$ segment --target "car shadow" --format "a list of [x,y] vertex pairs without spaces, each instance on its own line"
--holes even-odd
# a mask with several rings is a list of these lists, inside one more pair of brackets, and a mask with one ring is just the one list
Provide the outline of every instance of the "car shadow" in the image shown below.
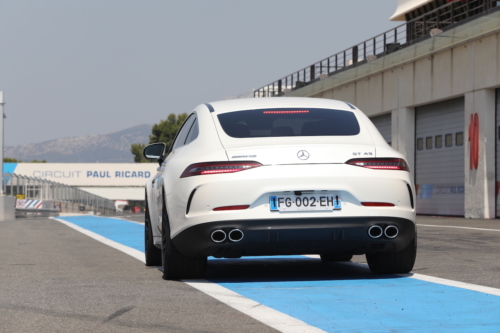
[[279,257],[256,257],[237,259],[221,259],[209,258],[205,278],[211,282],[222,283],[267,282],[317,281],[348,280],[365,280],[394,279],[407,277],[411,275],[386,275],[374,274],[369,270],[368,265],[354,262],[324,263],[319,259],[302,256],[294,256],[289,258],[281,256]]

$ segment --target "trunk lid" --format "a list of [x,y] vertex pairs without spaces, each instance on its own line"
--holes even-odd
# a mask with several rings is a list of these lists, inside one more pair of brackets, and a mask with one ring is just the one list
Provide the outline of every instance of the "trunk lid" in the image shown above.
[[229,161],[255,161],[265,165],[302,164],[317,164],[340,163],[344,163],[350,159],[364,157],[376,157],[376,151],[374,146],[364,145],[320,145],[303,144],[296,145],[257,147],[250,147],[230,149],[226,149]]

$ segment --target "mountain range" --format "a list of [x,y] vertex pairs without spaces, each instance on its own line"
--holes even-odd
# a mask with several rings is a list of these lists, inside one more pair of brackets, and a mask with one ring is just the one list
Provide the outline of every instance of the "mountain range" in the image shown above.
[[[4,149],[4,157],[13,158],[23,161],[44,160],[49,163],[134,163],[132,152],[130,152],[131,144],[138,143],[145,144],[149,142],[149,136],[151,133],[152,125],[143,124],[116,132],[100,135],[89,135],[77,137],[61,138],[34,144],[25,144],[17,146],[6,146]],[[253,91],[248,91],[235,96],[228,97],[224,99],[253,98]]]
[[149,142],[152,126],[144,124],[116,132],[100,135],[89,135],[77,137],[61,138],[34,144],[25,144],[17,146],[5,147],[4,152],[5,157],[13,158],[24,161],[41,160],[45,160],[49,163],[134,163],[133,156],[130,151],[131,144],[136,143],[140,143],[145,144]]

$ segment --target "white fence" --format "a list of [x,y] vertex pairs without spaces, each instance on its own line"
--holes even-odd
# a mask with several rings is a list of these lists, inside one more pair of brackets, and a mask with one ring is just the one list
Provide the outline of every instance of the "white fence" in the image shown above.
[[59,183],[38,178],[23,176],[15,174],[4,173],[2,188],[4,194],[18,197],[16,204],[16,211],[25,213],[30,211],[39,212],[61,212],[65,213],[84,212],[88,212],[104,214],[114,213],[116,210],[114,205],[114,201],[89,193],[80,189]]

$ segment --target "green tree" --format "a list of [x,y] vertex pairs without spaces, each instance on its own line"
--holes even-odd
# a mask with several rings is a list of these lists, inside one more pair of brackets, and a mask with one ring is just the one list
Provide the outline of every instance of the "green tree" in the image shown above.
[[164,120],[157,124],[153,125],[152,132],[149,143],[162,142],[166,143],[168,149],[172,143],[176,134],[183,123],[187,117],[186,113],[178,115],[170,114],[166,120]]
[[152,162],[148,160],[143,156],[143,150],[145,146],[144,144],[132,144],[131,147],[131,152],[134,156],[134,162],[137,163],[143,163]]
[[46,163],[46,160],[34,160],[30,162],[31,161],[24,162],[20,160],[13,158],[4,157],[3,162],[6,163]]
[[[149,138],[149,143],[164,142],[167,146],[167,151],[174,140],[176,134],[187,117],[187,113],[176,115],[172,113],[168,116],[166,120],[162,120],[159,124],[154,124],[152,128],[152,133]],[[150,162],[154,162],[144,158],[142,154],[145,145],[139,144],[132,144],[131,151],[134,156],[134,161],[137,163]]]

